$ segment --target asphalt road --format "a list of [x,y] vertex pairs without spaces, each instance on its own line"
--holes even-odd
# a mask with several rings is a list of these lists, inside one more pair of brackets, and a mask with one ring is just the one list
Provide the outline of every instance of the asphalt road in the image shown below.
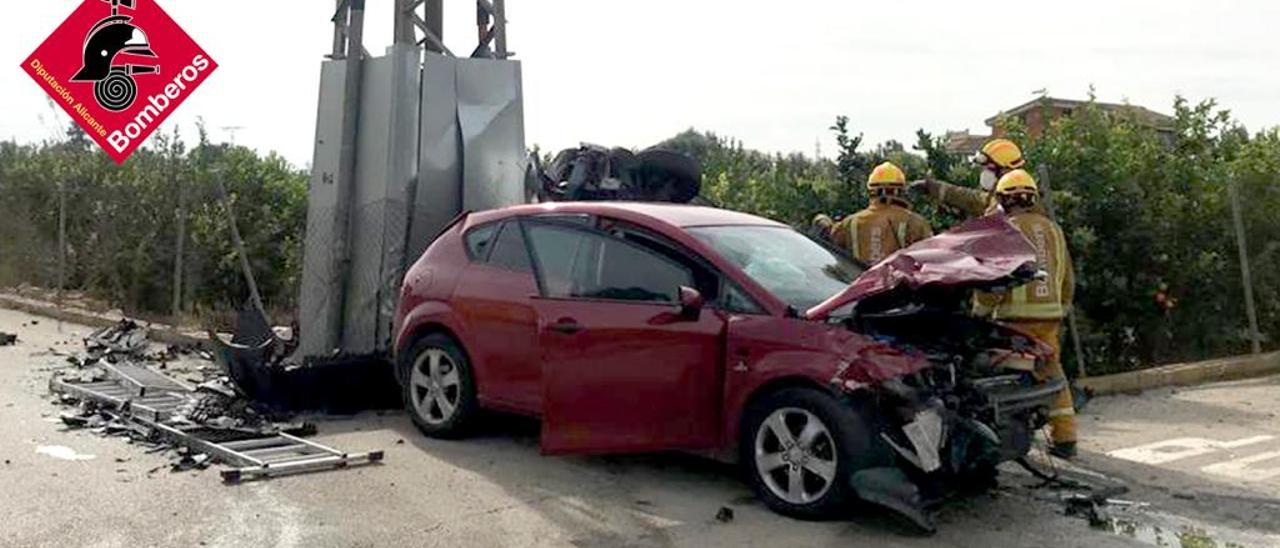
[[[691,456],[543,457],[537,450],[537,425],[520,419],[497,419],[488,431],[471,440],[448,442],[424,439],[400,412],[319,419],[319,442],[349,450],[386,449],[382,465],[228,486],[213,471],[169,473],[169,459],[118,439],[64,429],[45,386],[53,369],[64,363],[48,349],[76,350],[87,329],[0,309],[0,330],[19,333],[19,345],[0,348],[0,546],[342,546],[1092,546],[1229,546],[1280,546],[1280,460],[1267,456],[1280,450],[1278,378],[1095,401],[1083,419],[1084,450],[1077,475],[1098,472],[1127,481],[1132,490],[1122,498],[1140,504],[1108,506],[1112,519],[1100,528],[1064,514],[1059,491],[1033,488],[1035,479],[1011,470],[995,492],[952,502],[939,513],[939,533],[923,538],[875,508],[852,507],[844,520],[805,523],[772,514],[757,501],[732,469]],[[1176,447],[1113,453],[1179,438],[1202,439]],[[723,506],[733,510],[734,519],[723,523],[714,517]],[[1223,450],[1216,444],[1274,436]],[[1178,451],[1192,455],[1153,464]]]

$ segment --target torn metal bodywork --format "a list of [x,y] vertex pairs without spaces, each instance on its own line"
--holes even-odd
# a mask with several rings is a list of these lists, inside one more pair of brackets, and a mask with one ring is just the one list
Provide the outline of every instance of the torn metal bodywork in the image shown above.
[[1066,381],[1038,379],[1036,367],[1052,354],[1048,346],[1021,331],[967,314],[968,295],[972,289],[1019,285],[1035,275],[1035,255],[1029,243],[1000,215],[971,221],[956,230],[899,252],[866,272],[844,292],[805,313],[808,317],[844,325],[849,331],[870,337],[878,343],[861,347],[835,374],[831,383],[847,393],[869,401],[880,449],[897,467],[858,471],[849,480],[862,498],[892,508],[925,530],[934,530],[930,507],[959,487],[993,482],[997,464],[1022,458],[1030,449],[1034,432],[1047,422],[1049,405]]
[[886,258],[866,271],[844,290],[805,312],[803,316],[820,321],[854,303],[877,305],[887,300],[899,299],[916,300],[930,293],[952,294],[975,289],[991,289],[1021,285],[1038,275],[1036,250],[1020,231],[1010,223],[1005,215],[999,214],[971,220],[943,234],[921,241]]

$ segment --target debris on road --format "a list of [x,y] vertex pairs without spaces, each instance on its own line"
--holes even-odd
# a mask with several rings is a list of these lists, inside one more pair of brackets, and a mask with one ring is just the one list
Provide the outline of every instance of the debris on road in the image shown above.
[[717,521],[724,523],[728,523],[733,521],[735,516],[733,509],[726,506],[722,506],[717,513],[715,517]]
[[15,334],[0,332],[0,346],[7,346],[15,344],[17,340],[17,335]]
[[257,311],[248,308],[239,315],[235,335],[227,342],[211,329],[208,330],[213,359],[225,370],[236,387],[250,399],[268,409],[284,412],[319,411],[342,414],[371,409],[392,409],[401,407],[400,389],[390,362],[386,360],[371,360],[363,356],[334,355],[323,359],[311,359],[299,364],[292,356],[297,346],[297,337],[284,337],[271,328]]
[[149,346],[148,338],[149,329],[141,326],[136,322],[126,318],[114,325],[102,328],[90,334],[85,340],[86,350],[93,361],[113,355],[120,355],[134,357],[141,357],[146,351]]
[[147,363],[166,364],[182,355],[199,354],[195,349],[171,346],[151,355],[146,329],[129,319],[97,331],[85,339],[86,353],[67,358],[76,367],[58,372],[48,384],[60,404],[77,406],[77,410],[60,414],[59,419],[70,428],[91,429],[99,434],[127,437],[131,443],[148,447],[148,452],[173,449],[177,460],[172,464],[171,471],[203,470],[214,462],[235,467],[222,473],[224,481],[237,482],[243,479],[351,466],[381,461],[383,452],[346,453],[295,437],[316,434],[316,426],[260,406],[250,399],[227,377],[209,364],[194,365],[196,382],[185,382],[158,371]]

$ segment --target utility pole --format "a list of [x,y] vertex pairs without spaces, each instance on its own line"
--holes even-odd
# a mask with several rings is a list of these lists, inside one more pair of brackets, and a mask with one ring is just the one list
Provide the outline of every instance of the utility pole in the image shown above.
[[171,143],[168,173],[172,184],[176,187],[177,193],[176,234],[172,302],[171,313],[175,324],[182,310],[182,302],[186,215],[185,206],[185,189],[180,180],[175,174],[176,152],[176,143]]
[[60,178],[58,184],[59,206],[58,269],[58,282],[55,301],[57,307],[61,309],[62,298],[62,294],[65,289],[66,275],[65,276],[66,264],[67,236],[66,231],[67,206],[66,199],[66,178],[64,171],[64,176]]
[[1253,289],[1249,264],[1246,237],[1239,197],[1237,178],[1233,172],[1232,179],[1228,185],[1232,209],[1234,229],[1236,236],[1246,311],[1249,327],[1249,336],[1251,343],[1251,350],[1254,355],[1261,354],[1261,337],[1254,300]]

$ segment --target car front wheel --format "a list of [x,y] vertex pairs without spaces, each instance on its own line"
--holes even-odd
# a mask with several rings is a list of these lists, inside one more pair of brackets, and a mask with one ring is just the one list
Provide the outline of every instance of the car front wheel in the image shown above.
[[444,438],[455,438],[464,435],[473,420],[478,408],[474,377],[466,355],[452,338],[441,334],[432,334],[416,341],[403,356],[402,365],[403,392],[406,409],[417,427],[429,437]]
[[767,395],[752,404],[745,417],[742,444],[742,460],[754,489],[770,508],[784,515],[807,519],[827,518],[837,514],[854,495],[848,481],[853,472],[865,467],[870,440],[861,420],[847,404],[822,391],[806,388],[787,388]]

